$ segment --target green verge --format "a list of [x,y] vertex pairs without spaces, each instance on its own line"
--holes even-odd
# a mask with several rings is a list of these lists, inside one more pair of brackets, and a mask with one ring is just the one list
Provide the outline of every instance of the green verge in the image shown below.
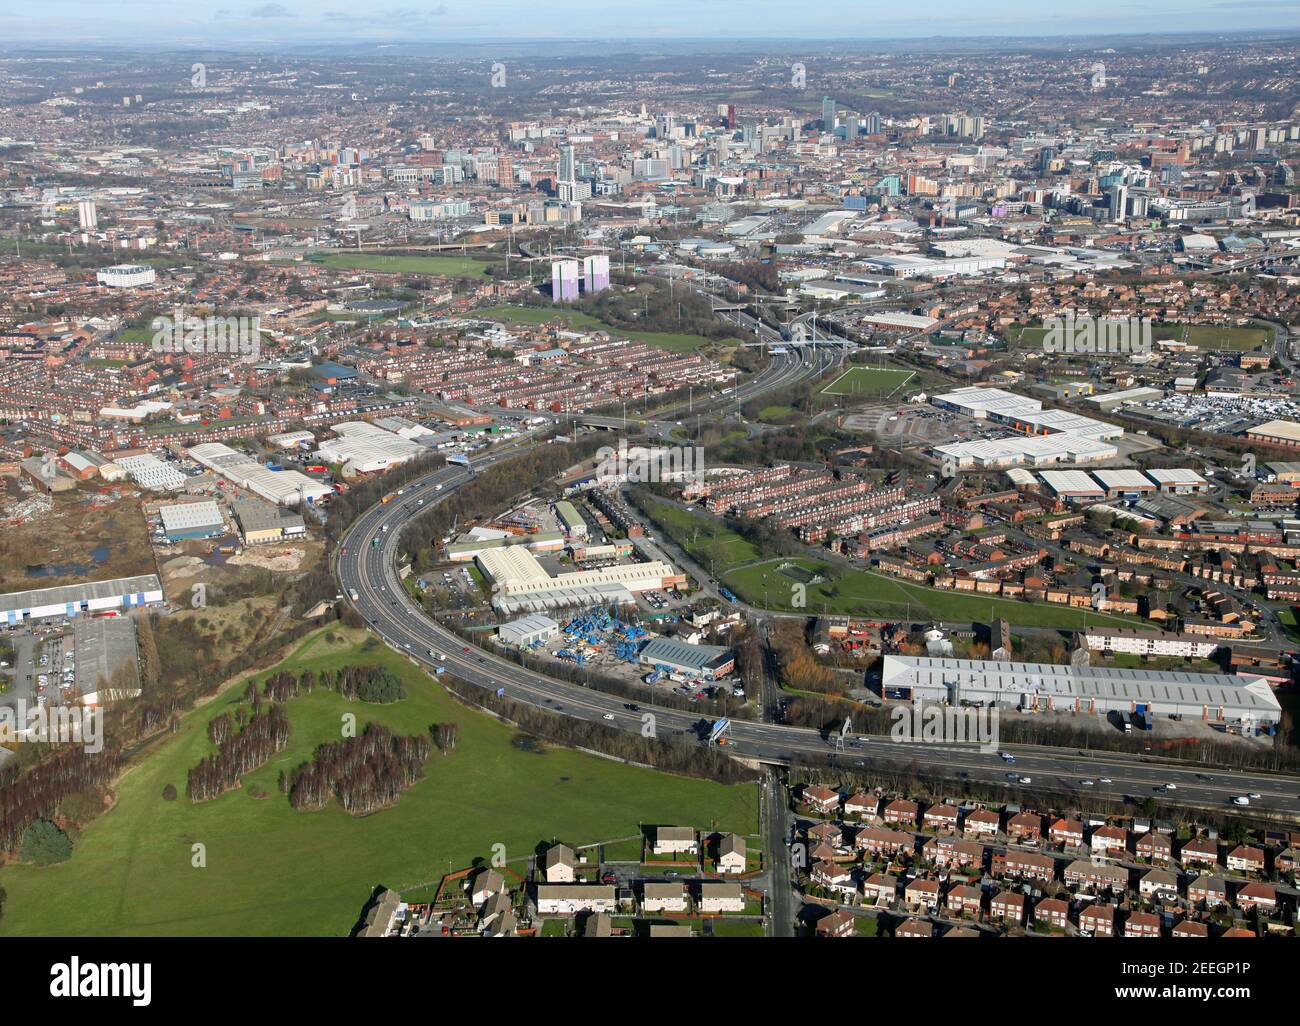
[[787,562],[824,575],[828,564],[814,559],[774,559],[735,569],[723,576],[724,583],[748,604],[780,611],[802,611],[808,613],[873,614],[892,619],[931,619],[949,622],[986,622],[992,617],[1005,617],[1014,625],[1061,628],[1077,628],[1108,623],[1132,626],[1140,620],[1079,609],[939,590],[903,582],[868,570],[846,569],[837,580],[806,585],[804,607],[794,607],[794,580],[776,569]]

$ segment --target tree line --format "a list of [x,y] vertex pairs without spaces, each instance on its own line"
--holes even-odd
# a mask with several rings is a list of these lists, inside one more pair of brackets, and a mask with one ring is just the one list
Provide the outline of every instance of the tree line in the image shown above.
[[289,721],[283,705],[272,703],[262,706],[254,690],[252,706],[240,704],[232,717],[230,712],[223,713],[208,724],[208,736],[218,748],[217,752],[204,758],[188,772],[186,794],[192,802],[212,800],[236,786],[241,776],[261,767],[287,746],[290,733]]
[[424,777],[423,766],[433,749],[433,739],[430,734],[400,736],[380,724],[368,723],[361,736],[321,745],[316,749],[312,761],[297,768],[287,780],[290,804],[298,811],[313,811],[323,808],[333,795],[351,815],[362,816],[396,805],[402,793]]

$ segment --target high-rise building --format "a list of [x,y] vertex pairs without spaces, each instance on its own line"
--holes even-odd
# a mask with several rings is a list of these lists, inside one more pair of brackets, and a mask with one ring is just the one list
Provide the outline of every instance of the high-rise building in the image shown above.
[[561,150],[557,178],[558,182],[572,182],[576,180],[576,162],[573,145],[566,145]]
[[864,132],[868,135],[875,135],[880,133],[883,127],[880,115],[876,113],[866,115],[864,122]]
[[79,227],[84,230],[93,229],[97,227],[97,211],[95,202],[90,200],[81,200],[78,204],[78,209]]
[[560,260],[552,263],[552,297],[553,303],[577,301],[579,294],[579,263],[575,260]]
[[1128,187],[1123,184],[1116,184],[1111,187],[1108,194],[1108,211],[1110,219],[1116,221],[1122,220],[1126,217],[1127,211]]
[[822,103],[822,123],[821,127],[824,132],[832,132],[835,127],[835,101],[830,97],[824,97]]
[[609,287],[609,257],[605,254],[586,256],[583,261],[583,290],[589,294],[600,292]]
[[728,129],[734,131],[736,124],[736,109],[735,104],[727,104],[726,109],[726,124]]
[[507,155],[502,155],[497,158],[497,173],[496,175],[498,184],[507,187],[513,187],[515,183],[514,167],[511,157]]

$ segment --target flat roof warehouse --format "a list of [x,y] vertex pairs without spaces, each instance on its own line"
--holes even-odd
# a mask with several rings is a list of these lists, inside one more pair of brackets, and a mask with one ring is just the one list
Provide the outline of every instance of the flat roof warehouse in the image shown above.
[[1235,722],[1263,725],[1277,724],[1281,718],[1281,706],[1266,681],[1258,677],[1026,663],[885,655],[881,684],[885,697],[1006,706],[1028,709],[1089,713],[1132,712],[1138,704],[1148,705],[1153,714],[1196,717],[1215,722]]
[[93,612],[136,607],[163,601],[163,592],[157,574],[18,592],[0,595],[0,619],[12,626],[25,620],[77,615],[82,611]]

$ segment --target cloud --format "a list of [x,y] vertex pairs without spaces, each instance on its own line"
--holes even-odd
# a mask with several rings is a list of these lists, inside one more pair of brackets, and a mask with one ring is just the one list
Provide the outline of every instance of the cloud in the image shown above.
[[294,17],[292,12],[282,4],[276,3],[267,3],[251,9],[248,13],[250,17],[267,19],[288,18]]

